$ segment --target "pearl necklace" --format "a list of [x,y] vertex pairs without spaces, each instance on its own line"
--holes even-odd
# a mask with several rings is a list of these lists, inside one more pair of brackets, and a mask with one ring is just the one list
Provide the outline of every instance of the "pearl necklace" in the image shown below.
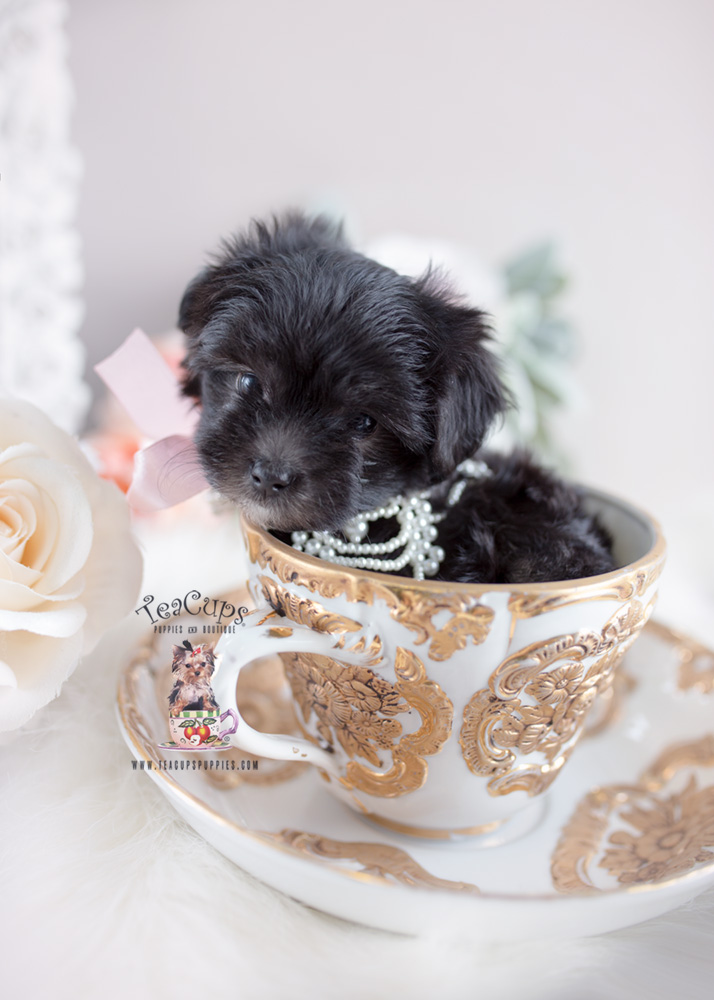
[[[430,498],[435,489],[390,499],[385,505],[358,515],[345,524],[342,532],[348,541],[327,532],[296,531],[292,533],[292,544],[295,549],[331,562],[355,568],[394,573],[410,564],[415,579],[419,580],[436,575],[445,556],[444,550],[436,544],[438,537],[437,524],[445,518],[445,513],[434,513]],[[456,472],[462,476],[450,488],[446,502],[447,507],[453,507],[459,500],[469,481],[487,478],[493,474],[484,461],[468,459],[458,466]],[[370,521],[395,518],[399,526],[398,534],[381,544],[362,541],[368,534]]]

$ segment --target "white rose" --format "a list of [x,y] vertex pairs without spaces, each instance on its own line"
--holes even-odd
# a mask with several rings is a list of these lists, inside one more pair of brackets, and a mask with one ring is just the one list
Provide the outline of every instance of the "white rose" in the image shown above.
[[16,399],[0,398],[0,732],[16,729],[56,696],[82,656],[90,652],[106,629],[120,620],[132,607],[139,591],[142,559],[130,533],[128,507],[119,489],[98,477],[74,440],[32,405]]

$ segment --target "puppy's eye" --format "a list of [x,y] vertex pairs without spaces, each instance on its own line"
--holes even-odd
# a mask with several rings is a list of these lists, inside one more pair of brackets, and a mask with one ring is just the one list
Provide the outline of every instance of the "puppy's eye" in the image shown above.
[[377,421],[372,417],[366,414],[362,414],[357,417],[354,427],[359,436],[365,437],[371,434],[375,429],[377,425]]
[[250,372],[246,372],[239,375],[236,379],[236,389],[243,394],[252,394],[257,393],[260,389],[260,383],[256,375]]

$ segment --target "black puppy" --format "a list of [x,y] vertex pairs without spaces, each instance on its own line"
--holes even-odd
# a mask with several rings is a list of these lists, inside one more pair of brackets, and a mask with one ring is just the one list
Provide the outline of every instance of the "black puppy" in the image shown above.
[[[490,337],[483,312],[462,305],[434,274],[414,281],[350,249],[333,223],[294,214],[267,224],[253,223],[248,233],[224,243],[214,262],[189,285],[181,303],[179,324],[188,337],[184,393],[200,401],[202,414],[195,439],[208,481],[223,495],[238,504],[252,522],[279,532],[340,529],[355,515],[384,504],[391,497],[433,487],[433,509],[443,508],[459,462],[475,454],[492,423],[508,406],[496,360],[486,344]],[[481,455],[492,471],[489,478],[469,483],[440,526],[438,543],[446,552],[437,578],[473,582],[521,582],[570,579],[614,569],[606,533],[581,507],[577,492],[518,452],[509,456]],[[381,541],[377,524],[369,540]]]

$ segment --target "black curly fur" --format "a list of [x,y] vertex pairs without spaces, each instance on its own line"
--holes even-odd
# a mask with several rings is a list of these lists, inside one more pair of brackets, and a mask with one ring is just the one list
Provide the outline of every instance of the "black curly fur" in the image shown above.
[[[183,391],[202,403],[196,441],[207,478],[224,495],[237,503],[254,522],[275,530],[339,530],[348,519],[401,493],[422,489],[447,479],[463,459],[475,453],[494,421],[508,406],[484,313],[461,303],[433,272],[419,279],[406,278],[349,248],[339,227],[321,217],[312,220],[294,212],[267,224],[254,222],[247,233],[225,241],[212,263],[186,288],[178,322],[189,338]],[[464,581],[519,582],[587,576],[614,568],[605,531],[582,510],[576,491],[519,452],[508,457],[486,456],[495,473],[489,480],[470,486],[440,527],[440,543],[448,553],[439,577]]]

